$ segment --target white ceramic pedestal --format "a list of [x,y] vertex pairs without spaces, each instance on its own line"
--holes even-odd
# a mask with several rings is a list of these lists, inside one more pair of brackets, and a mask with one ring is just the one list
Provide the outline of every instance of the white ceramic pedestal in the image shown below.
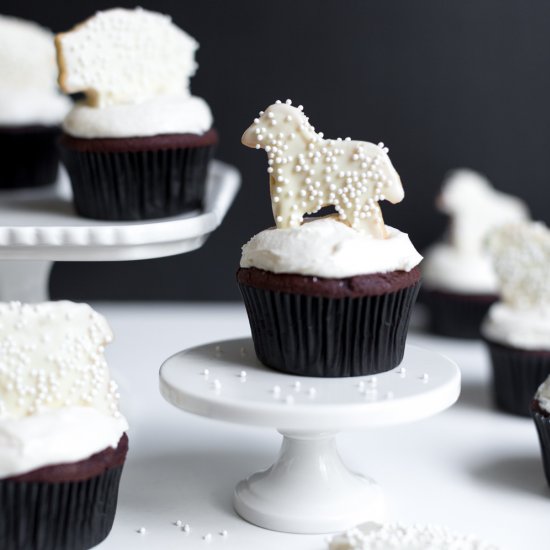
[[91,220],[77,216],[73,209],[68,181],[64,172],[57,186],[50,188],[0,192],[0,301],[12,300],[37,301],[47,299],[48,276],[53,261],[121,261],[154,258],[180,254],[194,250],[202,246],[211,232],[219,226],[233,201],[240,185],[240,175],[234,167],[218,161],[212,161],[209,172],[204,209],[170,218],[135,222],[119,222]]
[[296,533],[326,533],[344,529],[368,520],[381,521],[386,513],[382,490],[370,479],[352,472],[345,466],[336,449],[335,435],[338,431],[409,422],[431,416],[450,406],[457,400],[460,390],[460,374],[457,366],[449,359],[437,353],[408,345],[401,367],[375,376],[347,378],[308,378],[283,374],[266,368],[257,361],[250,338],[208,344],[183,351],[167,360],[160,369],[160,390],[165,399],[177,407],[198,415],[244,424],[273,427],[283,434],[283,443],[277,462],[267,470],[254,474],[237,485],[234,496],[234,508],[245,520],[272,530]]

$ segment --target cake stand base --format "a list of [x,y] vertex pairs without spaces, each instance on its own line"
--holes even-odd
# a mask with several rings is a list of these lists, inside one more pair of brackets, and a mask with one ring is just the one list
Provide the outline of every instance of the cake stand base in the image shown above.
[[26,261],[10,260],[0,261],[0,301],[5,301],[42,302],[48,300],[49,292],[49,277],[53,262],[45,260],[30,260]]
[[258,526],[282,532],[318,534],[344,530],[369,520],[382,521],[385,515],[385,505],[381,489],[370,479],[351,472],[345,465],[337,451],[335,437],[340,431],[406,423],[429,417],[446,409],[457,400],[460,389],[460,374],[456,364],[438,353],[407,345],[403,361],[399,367],[377,375],[347,378],[309,378],[284,374],[265,367],[256,358],[252,341],[245,339],[214,342],[185,350],[169,358],[160,370],[160,389],[164,398],[175,406],[193,414],[243,424],[276,428],[283,436],[283,444],[277,462],[266,470],[252,475],[238,484],[234,492],[234,508],[240,516]]
[[251,523],[271,530],[307,534],[328,533],[346,529],[353,525],[367,521],[384,521],[386,509],[385,501],[381,489],[373,480],[350,471],[343,462],[338,452],[334,434],[294,433],[283,432],[283,443],[278,459],[269,469],[252,475],[238,484],[234,494],[234,507],[238,514]]

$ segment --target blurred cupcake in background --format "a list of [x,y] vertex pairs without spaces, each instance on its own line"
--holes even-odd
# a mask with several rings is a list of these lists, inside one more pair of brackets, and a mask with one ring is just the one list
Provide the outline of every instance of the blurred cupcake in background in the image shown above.
[[55,58],[54,36],[51,32],[35,23],[13,17],[0,15],[0,147],[2,162],[0,168],[0,189],[10,189],[46,185],[55,182],[58,174],[59,158],[56,144],[61,122],[70,108],[71,101],[59,92],[57,85],[57,68]]
[[423,280],[422,298],[429,311],[429,330],[438,335],[461,338],[480,338],[479,327],[488,309],[498,298],[498,284],[490,259],[484,248],[484,240],[491,230],[504,224],[529,219],[529,211],[524,202],[517,198],[497,191],[483,175],[468,169],[459,169],[451,172],[445,180],[436,203],[438,209],[450,217],[449,227],[443,240],[435,244],[426,251],[422,266]]
[[61,142],[62,157],[70,176],[77,213],[88,218],[120,220],[136,220],[167,217],[203,207],[208,164],[217,140],[217,133],[212,127],[212,114],[206,101],[190,94],[189,81],[196,69],[195,52],[199,43],[174,24],[169,16],[137,8],[132,10],[117,8],[95,14],[69,31],[56,36],[60,86],[66,93],[84,93],[84,98],[75,105],[64,121]]
[[490,352],[493,374],[493,389],[496,406],[501,410],[514,414],[526,416],[530,414],[532,398],[537,389],[550,373],[550,232],[544,224],[534,222],[506,225],[494,231],[488,238],[488,247],[499,283],[501,299],[491,306],[482,325],[482,334]]
[[539,387],[532,402],[531,411],[539,438],[540,445],[545,476],[548,484],[550,487],[550,375]]

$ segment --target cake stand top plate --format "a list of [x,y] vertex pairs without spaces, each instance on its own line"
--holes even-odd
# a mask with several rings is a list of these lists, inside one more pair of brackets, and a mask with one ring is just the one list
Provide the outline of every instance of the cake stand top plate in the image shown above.
[[452,405],[458,398],[460,391],[460,371],[454,362],[441,354],[407,344],[404,360],[400,366],[390,371],[373,376],[338,378],[316,378],[283,374],[263,366],[256,357],[251,338],[244,338],[206,344],[185,350],[169,358],[160,368],[160,389],[164,398],[174,406],[197,415],[243,424],[274,427],[285,432],[335,431],[395,424],[418,420],[438,413]]
[[210,233],[219,226],[233,201],[240,185],[240,174],[235,168],[219,161],[212,161],[208,177],[204,209],[174,217],[155,220],[118,222],[92,220],[80,217],[74,213],[67,181],[62,179],[57,186],[28,190],[0,192],[0,260],[102,261],[133,260],[168,256],[190,251],[200,247]]

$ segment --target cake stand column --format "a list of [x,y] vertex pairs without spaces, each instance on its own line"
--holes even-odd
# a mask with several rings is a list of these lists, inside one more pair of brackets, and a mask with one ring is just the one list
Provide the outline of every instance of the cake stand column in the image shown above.
[[234,507],[241,517],[254,524],[272,530],[296,533],[327,533],[345,529],[365,521],[384,521],[386,507],[381,490],[373,480],[350,471],[343,462],[336,447],[335,433],[314,433],[281,431],[283,438],[282,446],[277,460],[269,469],[254,474],[237,485],[234,495]]
[[54,262],[44,260],[4,260],[0,262],[0,301],[40,302],[48,300],[49,294],[49,276]]

